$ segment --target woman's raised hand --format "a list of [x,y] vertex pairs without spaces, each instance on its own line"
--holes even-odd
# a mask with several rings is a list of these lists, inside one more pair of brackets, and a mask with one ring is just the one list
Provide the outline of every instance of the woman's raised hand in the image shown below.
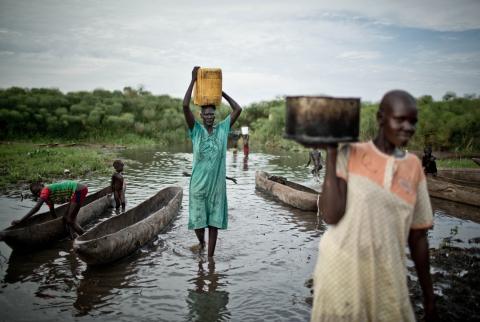
[[192,71],[192,80],[195,81],[197,80],[197,75],[198,71],[200,68],[199,66],[195,66]]

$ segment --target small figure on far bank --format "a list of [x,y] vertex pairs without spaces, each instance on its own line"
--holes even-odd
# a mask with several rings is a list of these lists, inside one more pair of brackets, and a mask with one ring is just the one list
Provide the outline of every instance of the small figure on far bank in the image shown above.
[[323,168],[321,160],[321,152],[316,148],[309,152],[309,160],[305,167],[308,167],[311,163],[313,164],[313,168],[311,172],[314,177],[318,179],[320,170]]
[[248,157],[249,153],[249,134],[244,134],[243,136],[242,134],[243,144],[243,149],[244,157]]
[[125,211],[125,195],[126,183],[122,174],[124,167],[124,163],[120,160],[116,160],[113,162],[113,166],[116,172],[112,174],[111,181],[111,186],[114,197],[116,210],[119,210],[120,206],[122,207],[122,211]]
[[240,139],[241,135],[237,132],[236,133],[232,131],[230,134],[231,138],[232,145],[233,149],[233,153],[237,153],[238,151],[238,142]]
[[228,222],[228,209],[226,189],[226,161],[227,139],[232,126],[238,118],[242,110],[239,104],[222,90],[222,96],[229,104],[232,109],[230,115],[215,125],[216,105],[207,105],[201,106],[200,116],[204,124],[197,122],[190,108],[190,104],[193,87],[197,81],[197,74],[200,67],[194,67],[190,84],[185,94],[183,102],[183,110],[193,147],[193,164],[189,190],[189,214],[188,229],[194,230],[199,242],[194,248],[205,249],[205,228],[208,228],[208,257],[213,257],[217,241],[218,229],[226,229]]
[[422,165],[425,174],[433,174],[433,176],[437,176],[436,157],[432,155],[432,150],[431,146],[428,146],[424,148],[424,154],[422,158]]
[[68,207],[64,214],[63,219],[66,228],[72,239],[75,239],[75,233],[81,235],[85,232],[80,225],[75,221],[80,208],[83,203],[88,192],[88,187],[84,184],[69,180],[60,182],[44,186],[46,185],[39,182],[33,183],[30,186],[30,190],[34,196],[39,197],[36,205],[21,219],[12,221],[12,226],[20,224],[40,210],[41,206],[45,203],[49,206],[52,217],[57,218],[54,207],[54,204],[60,204],[69,201]]

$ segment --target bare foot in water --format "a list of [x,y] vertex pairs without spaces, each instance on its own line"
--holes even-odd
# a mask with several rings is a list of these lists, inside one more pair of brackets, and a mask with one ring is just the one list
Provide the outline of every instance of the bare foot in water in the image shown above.
[[205,244],[203,244],[199,243],[199,244],[194,245],[190,247],[190,250],[194,253],[201,253],[205,248]]

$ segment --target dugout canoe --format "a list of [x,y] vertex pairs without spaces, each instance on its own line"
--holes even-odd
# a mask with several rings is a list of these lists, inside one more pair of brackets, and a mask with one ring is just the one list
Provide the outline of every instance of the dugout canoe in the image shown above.
[[[68,236],[68,233],[64,226],[62,217],[67,209],[68,203],[55,207],[57,218],[53,218],[49,212],[40,213],[29,218],[22,223],[17,225],[8,227],[0,232],[0,241],[3,241],[13,249],[22,252],[36,250],[47,247],[50,244]],[[80,226],[84,226],[100,216],[107,208],[112,207],[111,187],[107,187],[86,197],[83,206],[81,207],[77,216],[77,221]]]
[[450,180],[446,180],[442,177],[437,175],[437,177],[429,176],[427,178],[427,182],[429,194],[433,197],[466,204],[478,207],[480,207],[480,188],[472,185],[459,184],[454,181]]
[[281,177],[272,176],[263,171],[256,171],[255,180],[256,188],[265,192],[286,204],[299,209],[309,211],[317,211],[317,200],[320,192],[304,186],[287,180]]
[[455,169],[439,169],[437,173],[437,178],[441,179],[441,180],[445,181],[464,186],[468,186],[473,187],[480,188],[480,169],[476,168],[457,168]]
[[160,191],[152,197],[124,213],[108,219],[97,225],[74,240],[73,247],[78,257],[89,265],[96,265],[105,264],[117,260],[130,254],[157,236],[161,230],[165,229],[169,224],[177,215],[182,202],[183,192],[181,187],[171,186]]

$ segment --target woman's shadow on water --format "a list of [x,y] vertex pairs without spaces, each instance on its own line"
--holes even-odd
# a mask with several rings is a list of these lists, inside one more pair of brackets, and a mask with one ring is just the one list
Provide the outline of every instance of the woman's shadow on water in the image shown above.
[[189,321],[226,321],[230,320],[230,313],[227,308],[227,306],[229,299],[229,292],[220,289],[226,285],[226,284],[221,281],[227,275],[217,273],[215,270],[215,262],[213,258],[209,258],[207,262],[202,257],[198,264],[198,275],[189,281],[193,284],[194,288],[188,290],[187,303],[189,311],[187,319]]

